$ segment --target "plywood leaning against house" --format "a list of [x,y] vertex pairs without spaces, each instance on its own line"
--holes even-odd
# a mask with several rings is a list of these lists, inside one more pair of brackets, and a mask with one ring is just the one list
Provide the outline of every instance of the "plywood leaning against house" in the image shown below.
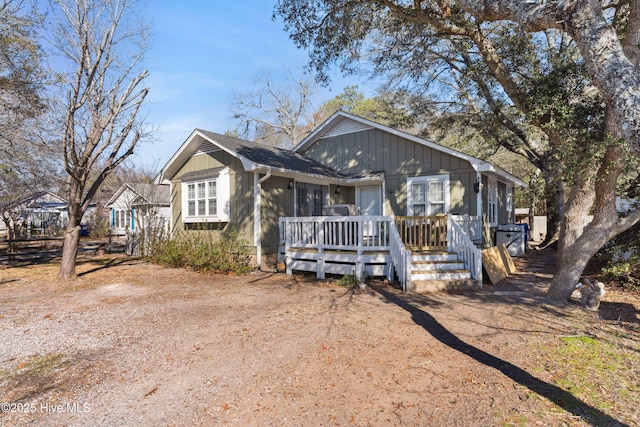
[[503,243],[495,247],[488,248],[482,251],[482,260],[483,266],[489,276],[491,283],[495,284],[517,271],[511,256],[505,244]]
[[484,268],[489,276],[491,283],[495,284],[507,277],[508,275],[507,269],[500,252],[498,248],[494,246],[482,251],[482,263]]
[[516,272],[516,268],[512,258],[508,250],[506,244],[502,243],[497,246],[500,253],[503,261],[505,265],[508,275],[514,274]]

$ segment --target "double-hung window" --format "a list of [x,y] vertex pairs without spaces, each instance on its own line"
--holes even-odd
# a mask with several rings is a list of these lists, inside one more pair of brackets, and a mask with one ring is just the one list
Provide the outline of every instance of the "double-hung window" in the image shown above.
[[217,184],[216,180],[205,180],[207,181],[196,182],[187,184],[187,217],[194,217],[217,216]]
[[410,216],[427,216],[436,215],[440,213],[445,213],[449,211],[449,190],[449,175],[433,175],[435,176],[414,177],[408,179],[407,184],[408,191],[407,198],[407,214]]
[[183,222],[205,222],[209,221],[214,222],[229,220],[230,179],[229,168],[217,168],[201,171],[192,172],[185,174],[182,178],[182,218]]

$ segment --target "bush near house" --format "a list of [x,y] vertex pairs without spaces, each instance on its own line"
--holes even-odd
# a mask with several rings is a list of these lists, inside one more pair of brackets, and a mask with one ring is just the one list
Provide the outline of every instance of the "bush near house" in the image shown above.
[[167,266],[181,268],[191,268],[200,272],[243,275],[248,273],[252,270],[248,246],[248,242],[240,238],[237,233],[226,233],[220,234],[203,231],[183,231],[175,235],[170,239],[165,239],[153,245],[149,259],[153,262]]

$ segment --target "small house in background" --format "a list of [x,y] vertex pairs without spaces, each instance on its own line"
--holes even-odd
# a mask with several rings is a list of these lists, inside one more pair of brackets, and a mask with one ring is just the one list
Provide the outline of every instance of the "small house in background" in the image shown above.
[[525,183],[492,164],[432,142],[344,112],[338,111],[291,151],[196,129],[179,148],[160,172],[155,182],[171,185],[171,230],[235,231],[250,243],[258,267],[273,266],[277,260],[284,262],[287,271],[315,271],[320,279],[326,273],[397,277],[404,289],[414,291],[476,286],[482,281],[481,248],[495,245],[495,232],[500,225],[515,222],[513,191]]
[[165,185],[140,183],[124,183],[104,206],[110,209],[110,229],[112,235],[125,235],[127,231],[134,232],[152,223],[156,225],[160,222],[163,229],[169,226],[170,210],[170,197],[169,186]]
[[[54,235],[59,233],[67,226],[68,220],[68,204],[66,200],[49,191],[39,191],[23,199],[17,203],[11,208],[11,212],[4,212],[5,217],[11,218],[11,222],[17,221],[25,238],[26,237],[37,235]],[[84,215],[81,223],[85,233],[95,214],[95,203],[92,203]],[[6,233],[6,225],[4,221],[0,221],[0,233]]]

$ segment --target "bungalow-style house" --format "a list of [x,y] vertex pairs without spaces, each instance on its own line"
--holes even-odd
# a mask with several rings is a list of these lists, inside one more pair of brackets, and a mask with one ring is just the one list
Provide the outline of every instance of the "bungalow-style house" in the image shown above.
[[157,182],[171,185],[171,226],[173,230],[209,229],[239,232],[252,245],[258,267],[283,261],[289,274],[294,270],[315,271],[320,279],[327,273],[398,277],[404,289],[416,291],[481,285],[482,273],[480,248],[494,245],[493,234],[499,225],[514,222],[513,190],[525,185],[522,181],[492,164],[440,145],[339,110],[292,150],[282,149],[196,129],[187,139],[159,173]]
[[128,232],[134,232],[153,223],[161,222],[161,228],[166,230],[169,225],[169,219],[171,215],[170,190],[168,185],[164,185],[140,183],[125,183],[118,189],[105,205],[110,211],[110,229],[112,235],[124,235]]

